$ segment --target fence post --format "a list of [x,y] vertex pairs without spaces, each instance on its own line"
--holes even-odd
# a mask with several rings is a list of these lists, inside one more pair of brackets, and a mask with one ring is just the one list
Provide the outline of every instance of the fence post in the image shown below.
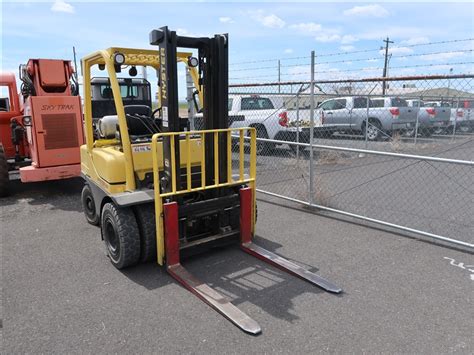
[[[300,124],[300,119],[299,104],[300,106],[299,97],[299,89],[296,95],[296,123],[297,127],[296,136],[296,142],[299,143]],[[296,155],[297,163],[299,160],[299,145],[297,145],[296,148]]]
[[456,104],[456,106],[454,120],[453,128],[452,139],[453,140],[455,140],[455,134],[456,130],[458,113],[459,105],[459,97]]
[[368,122],[369,116],[370,100],[370,96],[368,95],[367,97],[366,112],[365,133],[365,148],[368,149],[368,135],[367,137],[368,128],[369,120]]
[[314,134],[314,85],[315,63],[315,52],[311,50],[311,72],[310,95],[310,151],[309,174],[309,204],[313,206],[314,190],[314,164],[313,160],[314,154],[313,146]]
[[418,129],[419,121],[419,110],[418,110],[416,118],[415,128],[414,139],[414,143],[416,146],[417,142]]
[[278,62],[278,84],[279,82],[278,89],[278,93],[282,92],[281,91],[280,85],[281,79],[281,63],[279,59]]

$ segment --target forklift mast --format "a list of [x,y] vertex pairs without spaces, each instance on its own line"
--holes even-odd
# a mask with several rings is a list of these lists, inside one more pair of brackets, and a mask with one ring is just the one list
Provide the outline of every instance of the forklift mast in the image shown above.
[[[195,64],[199,65],[199,82],[204,96],[203,111],[204,130],[228,128],[228,34],[216,35],[212,38],[178,36],[175,31],[170,31],[166,26],[150,32],[150,45],[159,45],[160,69],[159,76],[161,111],[161,117],[163,124],[163,132],[179,132],[182,126],[179,115],[177,62],[176,55],[178,47],[194,49],[198,50],[198,63],[188,63],[191,67]],[[219,162],[218,171],[219,181],[215,181],[215,168],[213,164],[206,164],[206,185],[227,181],[227,137],[222,135],[219,138]],[[164,176],[162,180],[162,187],[165,192],[170,192],[172,175],[170,137],[164,137],[163,153],[164,169]],[[205,141],[206,162],[214,162],[214,135],[209,135]],[[174,148],[175,156],[175,161],[180,161],[179,139],[176,139]],[[181,186],[180,173],[176,177],[176,185]]]

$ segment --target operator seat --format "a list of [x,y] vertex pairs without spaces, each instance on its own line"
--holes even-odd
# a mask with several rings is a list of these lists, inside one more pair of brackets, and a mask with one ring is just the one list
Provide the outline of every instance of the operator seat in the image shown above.
[[125,105],[124,109],[126,117],[128,129],[132,140],[141,136],[150,136],[154,133],[157,133],[156,125],[151,117],[152,111],[150,107],[146,105]]

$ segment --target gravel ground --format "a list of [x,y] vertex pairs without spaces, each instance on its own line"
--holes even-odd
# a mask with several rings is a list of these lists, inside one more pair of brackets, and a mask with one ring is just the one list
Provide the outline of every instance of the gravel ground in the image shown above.
[[[432,233],[474,244],[474,219],[471,214],[474,209],[474,167],[456,164],[328,150],[316,148],[314,155],[314,203],[333,208]],[[285,146],[279,146],[272,152],[258,157],[258,187],[266,191],[301,200],[308,201],[309,191],[309,151],[300,152],[299,159]],[[372,143],[369,149],[408,154],[428,155],[446,158],[474,161],[474,139],[468,137],[463,140],[433,139],[428,143],[416,145],[403,143],[381,142]],[[364,148],[364,141],[333,140],[319,140],[317,144],[347,146],[353,148]]]

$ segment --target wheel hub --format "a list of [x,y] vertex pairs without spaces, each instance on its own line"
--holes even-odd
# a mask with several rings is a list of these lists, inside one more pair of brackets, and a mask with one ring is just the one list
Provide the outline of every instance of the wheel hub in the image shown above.
[[105,232],[104,239],[106,243],[108,251],[109,251],[110,255],[113,259],[116,259],[119,255],[120,250],[120,246],[115,228],[112,222],[107,218],[105,225],[104,232]]

